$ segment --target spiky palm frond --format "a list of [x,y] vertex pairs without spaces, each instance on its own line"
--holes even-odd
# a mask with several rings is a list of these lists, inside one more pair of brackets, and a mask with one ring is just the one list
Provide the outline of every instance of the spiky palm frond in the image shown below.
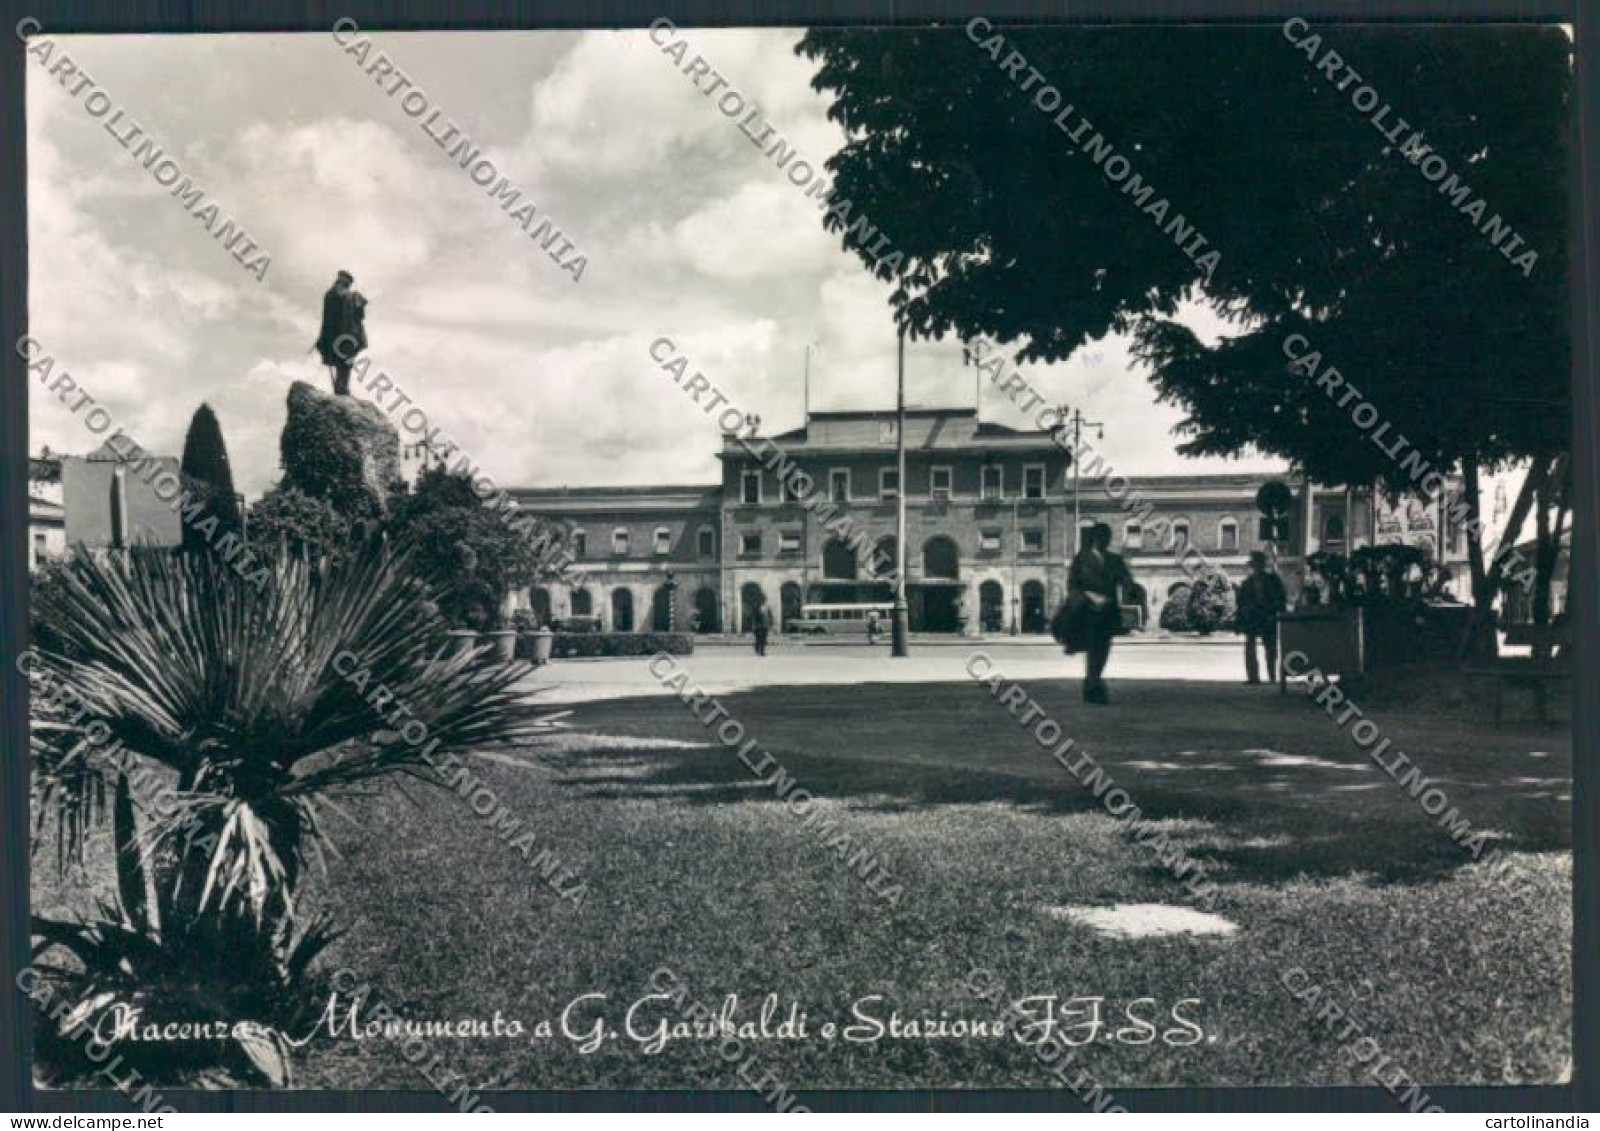
[[292,870],[308,835],[316,836],[315,816],[304,799],[403,768],[428,769],[424,753],[516,739],[543,727],[516,686],[528,669],[522,662],[488,666],[472,656],[438,657],[445,628],[427,589],[405,569],[405,558],[374,543],[343,559],[315,564],[289,555],[269,562],[266,584],[258,584],[211,556],[135,553],[100,559],[81,553],[67,565],[36,611],[60,646],[37,653],[42,676],[69,685],[126,751],[166,766],[176,775],[174,814],[153,826],[157,842],[198,820],[210,822],[227,845],[210,886],[261,893]]

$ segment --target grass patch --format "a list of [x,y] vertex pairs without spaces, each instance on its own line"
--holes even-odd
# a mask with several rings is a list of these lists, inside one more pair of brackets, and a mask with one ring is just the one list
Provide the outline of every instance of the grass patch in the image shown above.
[[[327,960],[363,972],[383,998],[413,1018],[516,1017],[531,1027],[585,992],[609,994],[582,1014],[618,1026],[656,967],[667,966],[709,1005],[737,992],[745,1018],[768,992],[805,1010],[811,1027],[849,1021],[854,1000],[881,994],[877,1015],[994,1018],[965,986],[974,964],[992,970],[1012,997],[1103,998],[1105,1023],[1077,1060],[1106,1086],[1371,1083],[1279,979],[1293,965],[1320,982],[1411,1077],[1433,1084],[1552,1082],[1566,1073],[1570,1055],[1570,764],[1565,733],[1543,728],[1489,733],[1442,715],[1374,716],[1474,824],[1495,829],[1519,867],[1497,880],[1486,873],[1320,713],[1299,696],[1213,685],[1121,684],[1116,707],[1091,712],[1075,700],[1076,685],[1036,683],[1029,691],[1222,886],[1214,911],[1240,927],[1233,935],[1117,939],[1050,914],[1049,908],[1183,902],[1182,890],[976,685],[768,688],[721,697],[726,708],[815,796],[827,817],[882,859],[906,894],[893,908],[855,877],[675,700],[587,703],[571,720],[590,736],[474,759],[474,773],[586,879],[592,894],[580,909],[563,902],[458,796],[387,789],[350,804],[324,896],[353,928]],[[1008,1040],[889,1040],[861,1044],[815,1039],[751,1044],[757,1063],[793,1087],[1047,1086],[1050,1078],[1028,1050]],[[742,1088],[713,1042],[681,1041],[652,1056],[622,1034],[585,1055],[563,1038],[434,1042],[445,1064],[478,1087]],[[346,1040],[307,1050],[297,1083],[310,1087],[426,1087],[394,1042]],[[1174,1002],[1205,1032],[1193,1046],[1118,1041],[1126,1005],[1143,998],[1164,1025]],[[46,873],[36,877],[36,900],[79,898]]]

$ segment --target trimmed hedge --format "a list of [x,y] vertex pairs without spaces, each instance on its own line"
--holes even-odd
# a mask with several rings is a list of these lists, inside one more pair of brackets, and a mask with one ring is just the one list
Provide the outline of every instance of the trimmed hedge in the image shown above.
[[[556,632],[552,644],[552,658],[643,656],[664,652],[675,655],[693,654],[693,636],[688,633],[606,633],[584,632],[570,633]],[[517,657],[532,660],[534,642],[532,634],[520,634],[517,641]]]

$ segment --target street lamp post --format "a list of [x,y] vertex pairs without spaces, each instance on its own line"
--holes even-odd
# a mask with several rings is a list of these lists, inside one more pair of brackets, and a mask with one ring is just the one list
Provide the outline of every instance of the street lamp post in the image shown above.
[[1073,478],[1073,518],[1070,557],[1078,551],[1081,538],[1079,533],[1081,520],[1080,491],[1081,439],[1082,430],[1086,427],[1094,429],[1098,438],[1104,439],[1103,422],[1085,421],[1080,410],[1075,408],[1072,415],[1073,433],[1072,466]]
[[906,503],[905,401],[905,329],[901,327],[898,337],[897,364],[897,402],[896,431],[897,453],[896,526],[896,579],[891,624],[891,656],[896,657],[908,657],[908,608],[906,592]]

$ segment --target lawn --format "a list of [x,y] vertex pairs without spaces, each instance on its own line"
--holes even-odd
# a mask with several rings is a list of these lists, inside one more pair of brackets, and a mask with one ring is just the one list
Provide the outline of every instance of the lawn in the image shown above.
[[[884,862],[905,895],[892,907],[856,877],[675,699],[585,703],[571,717],[572,733],[542,746],[489,752],[472,766],[511,811],[584,876],[590,895],[580,908],[563,901],[455,794],[389,788],[345,806],[325,895],[352,927],[327,962],[356,970],[407,1017],[556,1019],[579,994],[607,993],[579,1007],[585,1029],[600,1015],[615,1029],[662,965],[713,1007],[737,992],[742,1020],[771,992],[808,1014],[809,1039],[752,1042],[756,1065],[795,1087],[1047,1086],[1050,1075],[1029,1050],[1006,1038],[821,1039],[822,1024],[851,1022],[852,1002],[878,994],[868,1013],[993,1020],[995,1012],[966,989],[974,965],[990,970],[1012,999],[1055,994],[1070,1025],[1102,998],[1105,1019],[1076,1061],[1106,1087],[1187,1084],[1371,1084],[1344,1046],[1365,1034],[1413,1078],[1432,1084],[1550,1082],[1566,1074],[1570,1053],[1570,757],[1564,729],[1514,726],[1498,732],[1457,713],[1370,710],[1384,730],[1517,864],[1493,878],[1301,696],[1219,684],[1120,683],[1113,708],[1090,710],[1077,701],[1075,680],[1031,683],[1031,694],[1221,885],[1213,911],[1238,928],[1229,935],[1113,938],[1071,919],[1063,908],[1186,901],[1182,888],[977,685],[764,688],[721,697],[723,703],[853,840]],[[432,1046],[449,1068],[482,1087],[741,1087],[714,1042],[678,1041],[651,1055],[623,1032],[586,1054],[558,1035],[438,1041]],[[310,1087],[426,1087],[395,1042],[345,1040],[305,1050],[297,1084]],[[1295,966],[1362,1027],[1340,1039],[1281,983]],[[1129,1009],[1177,1036],[1146,1042]],[[649,1020],[679,1020],[668,1003],[656,1003]],[[1175,1007],[1203,1033],[1170,1021]],[[42,875],[39,898],[60,897]]]

